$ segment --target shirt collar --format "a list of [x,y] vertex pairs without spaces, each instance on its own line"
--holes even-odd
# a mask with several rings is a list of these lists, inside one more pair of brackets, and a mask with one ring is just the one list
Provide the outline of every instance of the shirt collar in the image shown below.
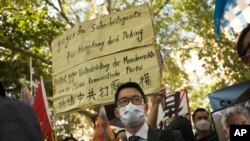
[[[135,135],[135,136],[139,136],[141,138],[147,140],[148,136],[148,131],[149,127],[148,127],[147,123],[144,123],[142,127],[139,129]],[[128,140],[130,136],[134,136],[126,130],[126,136]]]

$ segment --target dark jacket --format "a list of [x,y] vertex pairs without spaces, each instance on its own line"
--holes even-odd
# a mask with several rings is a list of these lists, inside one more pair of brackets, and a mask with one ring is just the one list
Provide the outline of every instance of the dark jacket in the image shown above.
[[194,134],[192,130],[192,126],[191,122],[188,118],[180,116],[176,116],[174,120],[172,120],[168,126],[168,129],[172,130],[176,130],[180,131],[180,132],[185,140],[186,141],[194,141],[195,139],[195,138]]
[[0,96],[0,141],[43,141],[42,135],[39,122],[36,116],[31,107],[19,101],[6,98]]
[[200,139],[196,139],[196,141],[218,141],[217,135],[216,132],[212,131],[209,135]]
[[[163,130],[156,130],[153,128],[149,127],[148,134],[148,141],[183,141],[183,139],[180,132],[179,131],[171,130],[166,129],[162,131]],[[127,141],[127,138],[126,138],[122,141]]]
[[164,130],[161,132],[161,136],[159,141],[184,141],[184,139],[180,131],[174,130],[164,129],[166,130]]

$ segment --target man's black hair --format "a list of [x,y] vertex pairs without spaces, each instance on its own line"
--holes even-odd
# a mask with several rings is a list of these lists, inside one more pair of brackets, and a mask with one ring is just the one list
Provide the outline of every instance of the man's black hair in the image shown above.
[[207,112],[208,116],[209,114],[206,109],[202,108],[197,108],[193,113],[192,118],[194,121],[194,118],[197,112]]
[[240,35],[240,37],[238,39],[236,46],[238,55],[240,56],[238,57],[242,57],[246,55],[248,49],[250,49],[250,44],[248,45],[246,46],[248,47],[244,47],[243,42],[244,39],[247,34],[250,30],[250,24],[248,24],[246,28],[244,28]]
[[133,88],[137,89],[140,93],[145,103],[146,101],[146,97],[142,89],[138,83],[134,82],[126,82],[128,83],[121,84],[117,89],[115,95],[115,103],[117,106],[117,103],[120,91],[126,88]]
[[171,130],[176,130],[180,131],[180,132],[185,140],[186,141],[194,141],[195,139],[194,133],[193,133],[192,129],[192,125],[190,120],[186,117],[180,116],[176,116],[169,124],[167,128]]

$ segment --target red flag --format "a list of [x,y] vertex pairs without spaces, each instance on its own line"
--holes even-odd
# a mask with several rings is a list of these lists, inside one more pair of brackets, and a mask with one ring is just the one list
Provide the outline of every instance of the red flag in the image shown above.
[[94,133],[93,141],[115,141],[115,137],[113,132],[111,128],[108,120],[106,114],[105,110],[103,106],[101,106],[98,117],[97,118],[96,125]]
[[47,97],[45,91],[45,90],[42,78],[41,81],[38,85],[37,91],[34,100],[33,108],[38,117],[40,124],[43,135],[48,141],[52,141],[53,139],[53,135],[52,128],[49,116],[48,107]]

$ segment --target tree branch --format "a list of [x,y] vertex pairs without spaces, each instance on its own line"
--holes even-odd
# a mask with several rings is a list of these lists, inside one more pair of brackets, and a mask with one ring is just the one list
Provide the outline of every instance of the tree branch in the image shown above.
[[80,18],[77,14],[72,7],[70,7],[71,11],[74,13],[74,17],[75,16],[78,23],[80,22]]
[[19,52],[28,56],[30,56],[34,58],[38,59],[44,63],[50,65],[52,64],[52,62],[46,59],[45,58],[44,56],[40,56],[36,54],[34,54],[31,52],[21,49],[22,48],[12,46],[6,43],[4,43],[0,42],[0,46],[10,50]]
[[154,14],[157,15],[164,7],[170,0],[167,0],[163,3],[165,4],[162,4],[159,8],[154,11]]
[[106,1],[107,5],[107,9],[109,14],[112,12],[111,9],[112,11],[111,6],[111,0],[108,0]]
[[45,0],[45,2],[56,10],[63,18],[64,20],[65,18],[65,20],[69,25],[70,23],[71,28],[72,27],[75,25],[71,22],[70,21],[66,15],[63,10],[62,4],[60,0],[58,0],[59,5],[61,10],[58,9],[53,3],[48,0]]

